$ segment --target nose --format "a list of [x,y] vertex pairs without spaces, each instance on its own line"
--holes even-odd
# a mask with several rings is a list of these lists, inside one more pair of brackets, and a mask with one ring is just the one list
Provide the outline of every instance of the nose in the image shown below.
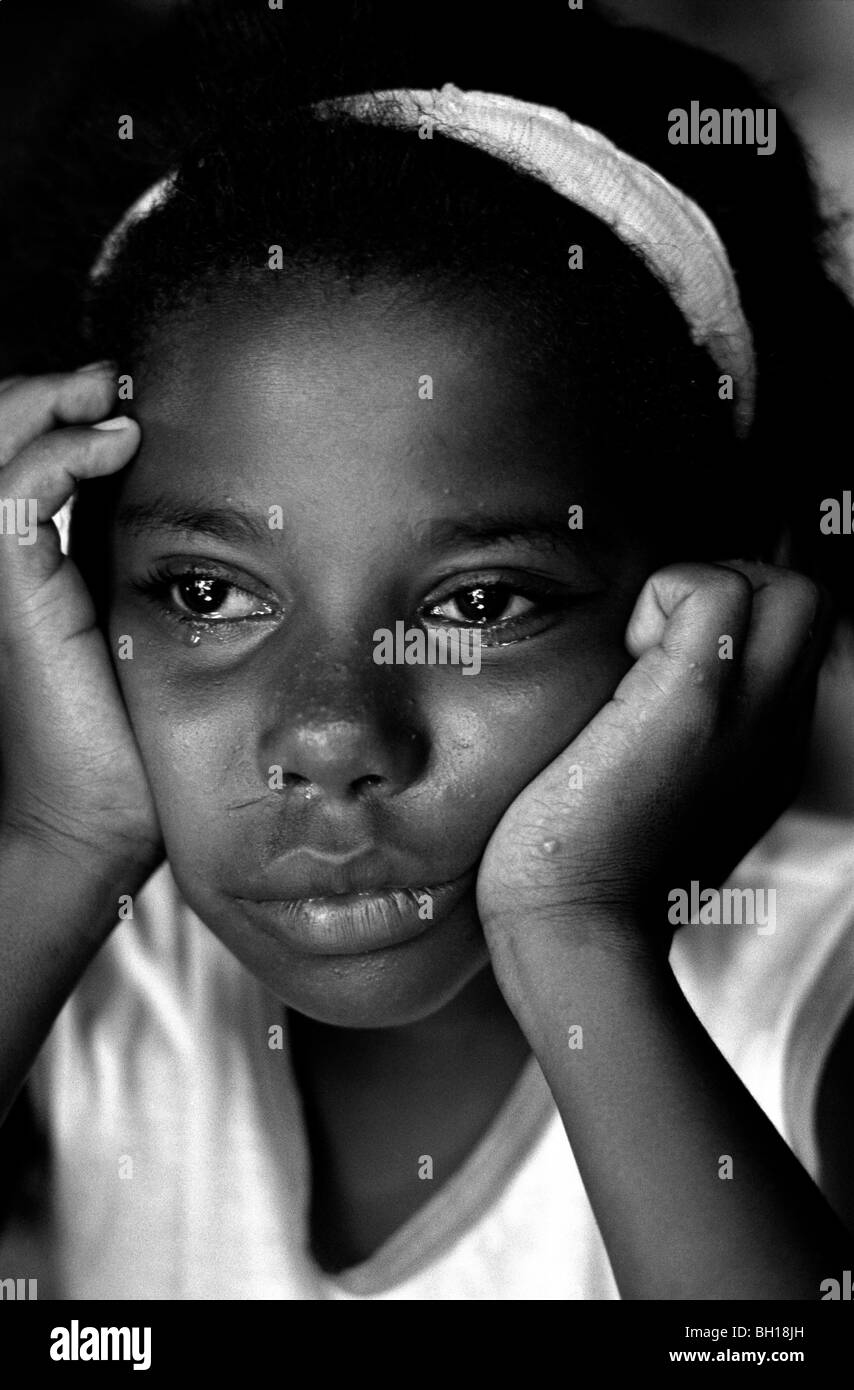
[[344,801],[366,796],[387,797],[399,794],[419,778],[428,758],[427,737],[418,726],[415,698],[407,688],[407,673],[388,666],[368,665],[361,654],[354,662],[327,661],[317,652],[294,680],[286,678],[275,702],[275,717],[261,741],[260,760],[265,781],[270,778],[270,768],[280,768],[281,789],[314,790],[331,800]]

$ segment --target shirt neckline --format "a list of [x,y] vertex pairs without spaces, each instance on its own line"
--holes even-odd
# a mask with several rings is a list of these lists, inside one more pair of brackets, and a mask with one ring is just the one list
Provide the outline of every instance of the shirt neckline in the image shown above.
[[450,1250],[493,1207],[557,1114],[552,1096],[534,1053],[526,1061],[497,1115],[461,1165],[439,1190],[367,1259],[334,1274],[327,1274],[313,1261],[317,1277],[328,1291],[360,1296],[383,1293],[417,1276]]

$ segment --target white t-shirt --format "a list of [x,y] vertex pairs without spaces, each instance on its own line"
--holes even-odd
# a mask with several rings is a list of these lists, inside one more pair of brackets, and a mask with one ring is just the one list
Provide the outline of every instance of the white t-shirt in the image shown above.
[[[537,1061],[531,1057],[493,1125],[457,1173],[371,1258],[333,1278],[320,1270],[308,1249],[309,1163],[301,1101],[291,1068],[285,1025],[282,1048],[270,1047],[276,1024],[286,1025],[286,1011],[224,948],[182,901],[167,866],[162,866],[135,901],[133,922],[121,922],[64,1008],[31,1076],[37,1107],[53,1142],[52,1248],[58,1263],[59,1297],[87,1299],[223,1299],[608,1300],[620,1296],[563,1128]],[[776,889],[776,926],[773,933],[745,925],[689,926],[678,931],[671,961],[689,999],[720,1048],[815,1176],[812,1116],[821,1064],[854,999],[854,829],[850,822],[795,812],[785,815],[739,867],[728,885]]]

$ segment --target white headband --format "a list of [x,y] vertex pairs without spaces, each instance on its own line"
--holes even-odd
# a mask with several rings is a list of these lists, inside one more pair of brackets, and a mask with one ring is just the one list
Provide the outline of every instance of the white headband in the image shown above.
[[[599,132],[573,121],[561,111],[500,95],[462,91],[448,83],[440,90],[394,90],[339,98],[319,103],[312,109],[323,118],[342,111],[370,124],[387,124],[405,128],[434,127],[447,136],[475,146],[530,173],[607,224],[621,240],[638,253],[684,315],[695,344],[706,349],[720,370],[734,377],[736,429],[746,435],[753,418],[756,370],[751,330],[743,313],[734,276],[724,247],[710,219],[699,206],[650,167],[623,152]],[[151,187],[137,200],[106,239],[90,276],[98,280],[110,266],[129,227],[168,199],[176,177],[172,173]]]

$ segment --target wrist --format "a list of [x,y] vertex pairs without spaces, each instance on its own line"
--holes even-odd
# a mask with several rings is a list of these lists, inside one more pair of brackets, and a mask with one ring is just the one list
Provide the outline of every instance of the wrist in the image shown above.
[[561,1008],[578,1007],[606,997],[610,999],[627,990],[634,995],[645,992],[660,999],[662,989],[678,988],[668,960],[671,937],[651,927],[640,915],[615,906],[607,910],[600,905],[584,909],[576,905],[555,910],[528,911],[484,926],[494,973],[517,1018],[542,1018],[542,1004],[547,1000],[561,1000]]
[[138,893],[163,858],[162,851],[142,841],[114,835],[96,838],[94,834],[48,830],[24,823],[14,817],[0,818],[0,856],[4,880],[29,884],[29,897],[36,899],[49,884],[56,899],[56,919],[63,920],[65,906],[72,908],[72,918],[76,904],[89,908],[79,921],[85,935],[100,938],[108,934],[116,922],[119,895]]
[[519,958],[557,952],[574,957],[610,957],[617,961],[667,963],[674,929],[637,906],[617,902],[591,901],[536,905],[520,905],[480,917],[491,952],[505,952]]
[[150,872],[149,866],[111,841],[95,851],[91,844],[71,836],[37,835],[14,820],[0,821],[0,941],[4,965],[0,975],[0,1122],[42,1045],[56,1017],[96,953],[105,945],[118,921],[122,895],[135,895]]
[[0,807],[0,845],[5,847],[18,846],[36,859],[40,858],[47,864],[65,866],[74,876],[94,879],[120,877],[139,888],[163,859],[163,847],[138,831],[113,824],[108,827],[80,824],[54,824],[25,812]]

